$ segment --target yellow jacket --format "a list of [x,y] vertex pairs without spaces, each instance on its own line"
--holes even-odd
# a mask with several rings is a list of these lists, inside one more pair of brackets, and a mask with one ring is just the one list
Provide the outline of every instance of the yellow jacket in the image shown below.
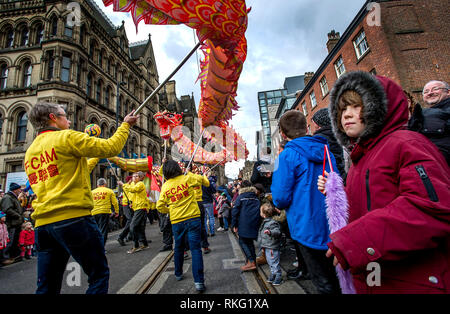
[[31,186],[38,198],[32,203],[35,210],[32,215],[36,227],[68,219],[91,215],[93,204],[87,157],[105,158],[115,156],[120,153],[128,137],[130,125],[126,123],[122,123],[113,136],[108,139],[90,137],[85,133],[72,130],[51,130],[40,133],[27,150],[24,162],[25,170]]
[[93,190],[92,189],[92,194],[94,203],[94,207],[92,211],[92,215],[103,214],[112,214],[111,208],[111,204],[114,208],[116,214],[119,212],[119,208],[117,199],[115,195],[114,191],[106,187],[99,187]]
[[149,201],[147,197],[147,193],[146,188],[143,182],[141,181],[136,183],[132,182],[128,184],[124,184],[122,189],[126,192],[132,203],[132,207],[133,211],[135,211],[141,209],[149,209],[150,207]]
[[162,213],[169,213],[171,223],[174,224],[193,218],[200,217],[200,211],[196,199],[194,187],[201,186],[202,182],[202,176],[189,173],[186,175],[180,175],[165,182],[162,187],[159,199],[156,206],[158,211]]
[[[196,197],[196,201],[199,202],[203,201],[202,200],[202,187],[200,186],[196,187],[194,187]],[[198,176],[201,181],[203,186],[208,187],[210,186],[210,183],[207,177],[203,175],[193,174],[194,176]]]

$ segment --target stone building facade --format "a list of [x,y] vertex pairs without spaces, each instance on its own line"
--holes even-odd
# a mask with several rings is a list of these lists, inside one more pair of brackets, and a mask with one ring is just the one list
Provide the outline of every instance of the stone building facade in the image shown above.
[[[123,23],[117,27],[112,24],[93,0],[79,0],[81,18],[76,20],[75,24],[66,22],[74,15],[68,6],[71,1],[57,0],[31,0],[27,1],[0,1],[0,183],[4,189],[7,173],[23,171],[23,161],[26,150],[36,136],[36,132],[28,121],[28,112],[37,101],[46,101],[64,104],[73,130],[83,131],[87,124],[97,123],[102,129],[101,137],[110,137],[128,112],[137,108],[158,85],[159,79],[150,36],[148,40],[129,44]],[[166,103],[159,100],[158,94],[141,110],[139,123],[133,127],[124,150],[131,156],[151,155],[158,164],[161,160],[161,141],[158,128],[152,116],[158,111],[164,110]],[[95,169],[91,178],[94,187],[97,177],[113,177],[108,173],[107,164],[100,164]]]

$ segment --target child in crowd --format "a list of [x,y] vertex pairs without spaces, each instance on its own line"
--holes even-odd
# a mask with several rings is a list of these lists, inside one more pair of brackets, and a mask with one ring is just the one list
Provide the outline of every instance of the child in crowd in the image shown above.
[[0,211],[0,266],[4,259],[3,252],[6,247],[8,242],[10,241],[7,229],[6,223],[6,215],[4,212]]
[[273,205],[266,201],[260,208],[260,215],[264,219],[259,229],[259,241],[262,248],[264,248],[267,262],[269,265],[271,273],[267,281],[269,283],[275,286],[282,284],[282,272],[280,264],[280,247],[281,229],[280,224],[272,218],[277,213]]
[[32,255],[32,250],[34,246],[35,240],[35,233],[32,225],[31,222],[26,222],[22,224],[22,231],[20,232],[19,239],[19,246],[21,250],[20,256],[21,260],[24,256],[26,259],[30,259]]
[[218,215],[221,227],[216,230],[219,231],[228,231],[229,226],[231,223],[231,219],[230,214],[231,210],[230,203],[227,198],[225,194],[225,192],[222,193],[222,194],[218,196]]
[[232,211],[232,227],[234,232],[238,234],[239,238],[239,243],[246,256],[247,264],[241,267],[241,271],[251,271],[256,269],[256,255],[254,243],[258,236],[258,231],[260,223],[260,201],[257,195],[257,191],[248,180],[242,181],[242,185]]

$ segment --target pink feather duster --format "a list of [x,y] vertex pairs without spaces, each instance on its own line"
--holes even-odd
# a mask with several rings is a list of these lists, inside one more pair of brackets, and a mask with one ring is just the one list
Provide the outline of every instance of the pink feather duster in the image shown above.
[[[333,170],[329,153],[328,148],[325,144],[325,150],[330,166],[331,171],[326,182],[325,187],[327,192],[326,197],[326,204],[327,208],[326,211],[330,232],[333,233],[347,225],[348,217],[348,203],[346,194],[344,187],[342,178],[335,172]],[[355,294],[356,292],[353,283],[352,277],[350,271],[344,271],[341,267],[337,266],[336,269],[341,288],[343,294]],[[324,153],[324,171],[325,169],[326,158]]]

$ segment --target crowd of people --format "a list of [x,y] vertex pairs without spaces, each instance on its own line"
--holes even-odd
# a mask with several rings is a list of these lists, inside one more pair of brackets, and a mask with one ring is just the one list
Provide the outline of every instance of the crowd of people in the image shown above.
[[[5,266],[16,258],[28,258],[38,252],[38,280],[37,293],[60,293],[63,271],[70,255],[81,264],[89,279],[88,293],[108,293],[109,270],[105,253],[109,221],[120,213],[123,230],[117,240],[123,247],[126,241],[133,241],[133,248],[126,253],[134,254],[147,248],[150,242],[145,233],[146,221],[158,221],[162,235],[163,251],[174,250],[175,278],[183,281],[183,262],[190,250],[195,289],[201,292],[206,291],[203,255],[210,253],[208,238],[219,232],[235,232],[246,259],[240,271],[253,271],[266,262],[270,268],[269,284],[278,285],[283,283],[280,249],[284,239],[289,238],[294,245],[297,258],[296,267],[288,271],[287,277],[292,279],[309,278],[320,294],[339,294],[343,292],[335,267],[351,273],[355,293],[450,293],[449,251],[450,243],[449,137],[450,97],[449,84],[441,81],[429,81],[423,88],[424,108],[418,104],[396,83],[388,78],[357,71],[342,75],[331,90],[329,107],[318,110],[312,117],[312,129],[308,130],[306,117],[298,110],[286,111],[279,120],[279,130],[283,140],[274,155],[269,148],[255,164],[250,180],[239,180],[220,186],[212,173],[190,165],[184,170],[175,160],[164,159],[160,171],[162,181],[160,192],[148,191],[143,182],[146,173],[136,172],[124,182],[118,181],[123,190],[118,202],[115,193],[107,187],[105,178],[98,179],[96,190],[91,191],[89,181],[90,164],[87,158],[108,158],[119,153],[139,116],[130,113],[112,137],[108,139],[93,138],[71,129],[63,106],[40,102],[30,111],[30,120],[39,133],[25,155],[25,167],[34,195],[26,197],[30,209],[25,215],[23,187],[13,183],[0,202],[0,252]],[[345,197],[333,205],[335,189],[329,172],[335,172],[340,178]],[[369,284],[367,264],[374,262],[381,267],[381,277],[378,284]],[[337,214],[347,218],[346,225],[331,233],[330,226],[336,224]],[[44,150],[47,162],[32,162],[41,159]]]

